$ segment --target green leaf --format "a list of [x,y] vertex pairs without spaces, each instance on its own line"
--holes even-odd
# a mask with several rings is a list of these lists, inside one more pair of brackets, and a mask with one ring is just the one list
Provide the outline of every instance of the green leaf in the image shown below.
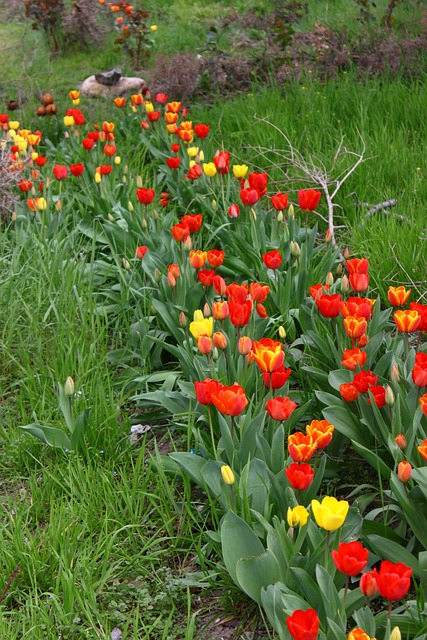
[[62,430],[54,427],[44,426],[36,424],[32,424],[19,427],[26,432],[38,438],[46,444],[53,447],[65,450],[71,450],[71,443],[66,433]]
[[368,461],[372,468],[374,469],[384,477],[390,479],[391,474],[391,470],[379,455],[372,450],[354,441],[353,440],[353,445],[357,452]]
[[70,442],[72,450],[78,450],[82,448],[84,444],[84,436],[89,424],[89,420],[90,410],[86,409],[81,413],[77,419],[75,424],[75,428],[71,436]]
[[346,436],[346,437],[367,447],[371,447],[371,440],[366,429],[360,422],[357,417],[344,407],[342,406],[331,406],[326,408],[322,411],[324,418],[330,422],[338,431]]
[[65,421],[66,425],[72,435],[74,430],[75,426],[71,411],[70,404],[70,398],[66,395],[62,386],[58,384],[59,405]]
[[225,565],[230,575],[235,583],[240,586],[237,576],[237,565],[238,561],[244,558],[256,557],[262,555],[265,550],[262,544],[254,532],[248,524],[232,511],[229,511],[225,516],[221,524],[221,534],[222,552]]
[[371,535],[369,538],[369,544],[373,549],[381,558],[389,560],[395,563],[402,562],[412,568],[415,576],[419,579],[420,571],[419,562],[412,553],[405,548],[393,541],[376,535]]
[[236,568],[237,581],[243,590],[254,600],[261,605],[261,589],[269,586],[280,580],[281,574],[279,563],[271,550],[267,549],[264,553],[256,557],[248,557],[238,560]]
[[342,612],[342,603],[331,576],[327,570],[322,565],[317,565],[316,570],[316,578],[319,587],[324,608],[327,616],[336,620],[337,616]]
[[322,599],[319,587],[313,579],[307,572],[306,570],[298,567],[290,567],[289,571],[301,591],[306,599],[311,605],[311,607],[317,610],[322,609],[323,613],[324,611]]

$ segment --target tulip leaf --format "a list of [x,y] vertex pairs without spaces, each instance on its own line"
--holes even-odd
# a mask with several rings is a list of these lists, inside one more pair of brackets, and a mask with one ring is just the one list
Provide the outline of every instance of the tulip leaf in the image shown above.
[[412,568],[415,577],[419,578],[420,572],[419,562],[416,557],[409,551],[401,545],[389,539],[376,535],[371,535],[369,538],[369,545],[373,548],[374,552],[382,558],[389,560],[395,563],[401,562]]
[[285,440],[283,424],[280,424],[276,430],[273,437],[272,441],[271,452],[271,468],[274,473],[278,473],[283,470],[285,462],[285,457],[284,444]]
[[355,441],[353,441],[353,446],[360,455],[367,460],[370,465],[374,469],[384,477],[390,480],[391,470],[380,456],[374,451],[362,445]]
[[243,558],[257,557],[263,554],[265,550],[262,544],[257,536],[249,525],[237,515],[230,510],[225,516],[221,524],[221,534],[222,552],[225,565],[230,575],[235,583],[240,586],[237,576],[237,562]]
[[327,624],[328,632],[327,630],[326,640],[346,640],[347,636],[344,629],[341,627],[329,617],[327,619]]
[[237,562],[236,568],[236,572],[238,583],[245,592],[254,600],[261,605],[261,589],[280,580],[281,576],[280,566],[272,550],[268,549],[258,556],[242,558]]
[[65,450],[71,450],[71,443],[66,433],[62,430],[58,428],[35,424],[32,424],[19,427],[26,432],[38,438],[46,444],[53,447]]
[[322,410],[324,418],[334,425],[335,429],[346,436],[348,438],[361,444],[366,447],[371,447],[371,439],[367,433],[367,430],[361,425],[360,421],[343,406],[331,406]]
[[262,589],[261,594],[261,603],[273,628],[279,635],[280,640],[284,640],[288,638],[286,620],[287,615],[284,609],[284,597],[280,588],[284,586],[280,582],[275,584],[270,584],[266,589]]
[[324,609],[328,618],[331,617],[337,618],[342,610],[342,603],[331,576],[329,572],[322,566],[319,563],[316,568],[316,579],[319,587]]
[[366,606],[353,613],[353,617],[357,625],[365,631],[371,639],[375,636],[376,628],[375,618],[369,606]]
[[306,600],[310,603],[312,608],[316,609],[319,614],[323,617],[325,614],[321,595],[319,587],[307,572],[305,569],[297,567],[290,567],[289,571],[297,585],[299,590],[301,590]]

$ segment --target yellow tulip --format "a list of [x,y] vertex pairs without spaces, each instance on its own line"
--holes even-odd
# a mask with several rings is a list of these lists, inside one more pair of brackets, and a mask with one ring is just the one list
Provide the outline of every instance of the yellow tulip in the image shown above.
[[312,510],[317,524],[322,528],[328,531],[333,531],[339,528],[343,525],[347,515],[349,507],[349,503],[344,500],[338,501],[335,497],[323,497],[322,504],[317,500],[312,500],[311,503]]
[[159,28],[158,27],[157,25],[151,25],[151,28],[150,26],[151,31],[155,31]]
[[244,179],[248,171],[248,166],[244,165],[233,165],[233,173],[236,179]]
[[194,157],[198,154],[199,150],[199,148],[197,147],[189,147],[187,150],[187,152],[190,157]]
[[212,177],[217,173],[217,170],[214,163],[212,162],[208,163],[205,163],[203,164],[203,168],[204,172],[207,176]]
[[199,310],[195,310],[193,314],[193,320],[196,321],[203,319],[204,317],[202,310],[198,309]]
[[119,165],[121,163],[121,159],[120,156],[116,156],[114,160],[115,164],[115,165]]
[[235,477],[233,472],[231,468],[227,465],[222,465],[221,468],[221,473],[223,481],[228,485],[233,485],[235,481]]
[[46,198],[40,197],[37,199],[36,205],[38,210],[41,211],[46,210],[47,206],[47,203],[45,199]]
[[145,107],[146,113],[150,113],[154,111],[154,107],[152,102],[148,101],[145,102]]
[[196,165],[196,161],[192,160],[190,160],[189,165],[189,167],[190,169]]
[[13,130],[17,130],[19,128],[20,124],[20,122],[18,121],[9,121],[8,123],[9,129]]
[[73,100],[72,101],[73,106],[78,106],[80,103],[80,98]]
[[37,158],[39,154],[37,152],[33,152],[31,156],[33,161],[35,161]]
[[28,135],[31,134],[31,130],[25,129],[20,129],[19,128],[18,133],[22,138],[27,139]]
[[287,521],[290,527],[294,527],[298,525],[303,527],[307,522],[309,515],[308,510],[303,506],[299,505],[294,508],[289,507],[287,513]]
[[206,335],[210,337],[213,332],[213,317],[208,318],[204,318],[191,322],[189,326],[189,329],[191,333],[196,340],[202,335]]
[[98,172],[96,172],[95,175],[95,181],[98,185],[100,183],[102,178],[100,173]]
[[63,118],[64,124],[66,126],[73,126],[75,123],[73,116],[64,116],[64,120]]

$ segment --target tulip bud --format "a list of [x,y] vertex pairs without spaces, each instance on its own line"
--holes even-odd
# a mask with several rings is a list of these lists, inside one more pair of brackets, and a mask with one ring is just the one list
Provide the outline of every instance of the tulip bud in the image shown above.
[[134,207],[132,203],[132,202],[129,201],[128,204],[128,210],[130,213],[134,212]]
[[298,243],[294,241],[291,241],[290,244],[290,249],[291,255],[295,257],[299,257],[301,253],[301,251],[300,247]]
[[179,315],[179,323],[181,327],[181,328],[185,328],[187,324],[187,318],[184,312],[182,310]]
[[411,478],[412,474],[412,467],[410,463],[406,461],[399,462],[397,475],[399,480],[404,483],[408,482]]
[[203,355],[207,355],[211,353],[212,349],[212,340],[209,336],[205,335],[200,335],[197,340],[197,346],[199,350]]
[[391,367],[390,372],[390,378],[392,382],[397,382],[397,384],[400,380],[400,376],[398,366],[395,364],[394,363]]
[[125,174],[125,176],[128,172],[128,165],[126,164],[123,168],[123,174]]
[[391,406],[394,404],[395,400],[394,394],[392,388],[388,385],[386,385],[385,389],[385,401],[387,405],[387,406]]
[[332,233],[330,229],[328,229],[325,235],[325,242],[328,243],[332,240]]
[[216,200],[212,200],[212,210],[215,212],[217,208],[217,202]]
[[125,175],[124,176],[123,174],[122,179],[123,184],[125,184],[127,181],[127,179]]
[[295,213],[294,212],[294,208],[293,204],[290,204],[288,210],[288,216],[293,217],[294,217]]
[[126,258],[122,258],[122,263],[124,268],[126,269],[130,269],[131,267],[130,263],[129,262]]
[[206,318],[211,316],[212,315],[211,308],[208,302],[206,302],[203,309],[203,317],[205,317]]
[[389,635],[389,640],[401,640],[401,634],[400,630],[398,626],[395,626],[391,632],[390,637]]
[[142,228],[146,229],[148,225],[146,219],[144,218],[142,218],[141,223]]
[[220,350],[224,350],[227,346],[227,338],[225,334],[221,332],[215,332],[212,337],[215,347]]
[[14,223],[17,219],[17,216],[16,212],[13,212],[11,216],[12,223],[13,221]]
[[233,472],[231,468],[227,465],[222,465],[221,469],[221,473],[223,481],[229,486],[233,485],[235,481],[235,477]]
[[286,332],[284,327],[283,326],[279,326],[278,332],[281,339],[284,339],[286,336]]
[[101,174],[98,172],[96,172],[95,175],[95,181],[98,185],[100,183],[102,178],[101,179]]
[[138,188],[142,188],[143,187],[143,183],[142,178],[140,175],[138,175],[136,180],[137,186]]
[[341,280],[341,282],[340,289],[342,293],[345,293],[350,289],[349,280],[347,276],[348,275],[344,275]]
[[160,278],[160,272],[157,266],[154,271],[154,278],[155,282],[158,282]]
[[342,274],[343,268],[343,267],[342,263],[339,263],[336,270],[338,276]]
[[329,286],[331,286],[334,282],[334,278],[332,272],[328,272],[327,277],[326,275],[325,283]]
[[198,158],[199,158],[199,162],[203,162],[204,160],[205,159],[203,150],[202,149],[199,153]]
[[62,203],[60,199],[58,199],[55,206],[56,211],[59,212],[62,210]]
[[249,354],[252,348],[252,343],[251,339],[247,336],[243,336],[239,339],[238,346],[238,350],[241,355],[245,356]]
[[219,357],[219,352],[217,348],[218,347],[214,347],[213,351],[212,352],[212,359],[215,361],[217,361]]
[[402,434],[398,434],[395,438],[396,445],[400,448],[399,449],[403,450],[405,449],[407,445],[407,441],[404,435]]
[[157,220],[159,216],[157,211],[155,208],[152,212],[152,218],[155,220]]
[[359,587],[363,594],[367,597],[373,597],[377,592],[377,586],[375,578],[375,575],[373,571],[368,571],[370,572],[363,573],[359,583]]
[[172,272],[168,272],[167,279],[169,286],[172,288],[176,286],[176,281],[175,277]]
[[115,222],[115,220],[111,213],[108,213],[108,220],[111,222]]
[[37,193],[35,188],[34,185],[31,189],[31,194],[33,197],[36,196],[36,192]]
[[64,392],[67,397],[71,397],[74,395],[74,391],[75,387],[73,379],[69,376],[68,376],[64,386]]
[[254,221],[256,221],[257,218],[255,210],[251,207],[250,212],[251,216],[252,216]]
[[46,190],[48,187],[49,189],[50,184],[50,180],[51,182],[50,178],[46,178],[45,183]]
[[349,257],[350,253],[348,248],[347,246],[344,250],[343,255],[343,256],[346,261]]
[[192,247],[192,241],[190,236],[189,235],[183,243],[183,247],[185,251],[191,251]]
[[[120,165],[121,161],[121,160],[120,156],[116,156],[114,160],[115,164],[116,165]],[[125,182],[125,176],[123,176],[124,180]]]

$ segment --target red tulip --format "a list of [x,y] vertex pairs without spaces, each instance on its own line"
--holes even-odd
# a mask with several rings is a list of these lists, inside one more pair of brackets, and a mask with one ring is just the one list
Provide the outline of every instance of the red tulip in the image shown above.
[[266,193],[266,189],[268,181],[268,175],[265,173],[253,172],[248,175],[247,180],[251,189],[255,189],[258,193],[259,198],[263,197]]
[[77,177],[81,175],[82,175],[83,172],[85,167],[83,163],[76,163],[78,164],[74,164],[70,165],[70,171],[73,176]]
[[319,619],[315,609],[309,609],[307,610],[297,610],[290,616],[286,617],[286,623],[290,634],[294,640],[314,640],[317,638],[319,627]]
[[53,167],[53,171],[54,177],[58,180],[62,180],[66,178],[68,174],[68,170],[66,166],[62,165],[56,165]]
[[190,233],[190,231],[188,227],[184,224],[179,223],[171,227],[171,231],[174,238],[177,242],[183,242],[189,237]]
[[82,143],[84,149],[86,150],[90,150],[94,147],[95,143],[95,141],[94,140],[87,137],[88,138],[83,138]]
[[240,192],[240,197],[243,204],[247,206],[251,206],[255,204],[259,199],[259,194],[257,190],[249,187],[250,188],[241,189]]
[[263,263],[270,269],[275,270],[281,265],[282,261],[282,257],[278,250],[272,250],[262,255]]
[[291,487],[297,490],[306,490],[311,484],[314,478],[314,472],[312,468],[308,463],[304,463],[300,464],[293,462],[289,467],[285,469],[286,476]]
[[271,288],[267,285],[262,284],[253,282],[251,283],[249,288],[250,294],[253,299],[255,303],[263,303],[266,299]]
[[276,371],[272,373],[266,372],[262,373],[262,377],[265,384],[268,388],[275,389],[280,389],[286,382],[292,372],[290,368],[286,369],[283,364],[282,367]]
[[214,268],[216,268],[222,265],[224,258],[224,251],[215,249],[212,249],[207,251],[207,259],[210,265]]
[[186,174],[186,178],[195,180],[197,179],[202,175],[203,171],[202,167],[200,165],[196,164],[190,168],[188,173]]
[[156,102],[161,103],[159,104],[164,104],[166,103],[168,99],[168,95],[164,93],[160,93],[160,92],[156,94],[155,97]]
[[324,294],[316,298],[315,302],[321,315],[326,318],[330,318],[337,317],[341,312],[341,306],[342,300],[340,294],[334,294],[330,295]]
[[369,275],[362,273],[358,273],[349,275],[349,282],[352,289],[357,292],[365,291],[369,285]]
[[409,590],[411,583],[412,569],[401,562],[394,564],[387,560],[386,560],[381,563],[380,570],[374,569],[375,578],[378,590],[381,596],[388,600],[398,600],[404,597]]
[[401,482],[405,483],[409,481],[411,479],[412,475],[412,467],[410,463],[406,461],[401,461],[398,466],[398,470],[397,472],[398,478]]
[[230,218],[235,218],[239,217],[240,213],[240,209],[238,204],[234,204],[230,206],[229,206],[227,210],[227,213]]
[[369,387],[369,391],[373,396],[376,404],[378,408],[381,408],[386,405],[386,390],[383,386],[379,385],[374,385]]
[[356,374],[355,373],[353,380],[353,384],[360,393],[367,393],[369,387],[376,385],[378,380],[378,376],[373,374],[372,371],[362,371]]
[[273,420],[282,421],[286,420],[290,417],[293,412],[297,407],[297,404],[291,400],[287,397],[278,397],[267,400],[266,405],[266,410],[267,412]]
[[33,184],[30,180],[27,180],[23,179],[19,181],[18,185],[21,192],[26,193],[32,188]]
[[360,579],[359,587],[363,594],[367,597],[372,597],[378,593],[377,585],[376,583],[374,571],[368,571],[370,572],[363,573]]
[[205,138],[209,135],[210,126],[205,124],[196,124],[195,123],[194,128],[195,133],[198,138]]
[[424,394],[419,400],[419,401],[423,415],[427,416],[427,394]]
[[368,320],[372,317],[372,308],[375,300],[367,298],[353,297],[349,297],[347,301],[343,302],[341,308],[341,312],[344,317],[352,316],[357,317],[362,317]]
[[153,189],[141,188],[136,190],[136,194],[138,199],[142,204],[146,205],[150,204],[153,200],[155,196],[155,193]]
[[366,361],[367,357],[367,353],[358,348],[353,349],[345,350],[343,353],[343,359],[341,362],[342,366],[347,369],[353,371],[358,367],[362,368]]
[[135,254],[138,259],[142,260],[148,248],[147,246],[138,246],[135,251]]
[[359,394],[358,390],[353,384],[349,383],[347,384],[341,384],[339,388],[340,393],[342,397],[345,402],[351,402],[356,400]]
[[181,162],[181,158],[179,157],[172,157],[174,158],[170,158],[166,159],[166,163],[169,168],[171,169],[175,169],[179,167]]
[[211,389],[211,400],[220,413],[227,415],[236,416],[242,413],[248,403],[244,389],[238,384],[236,383],[231,386],[224,386],[219,384],[216,389]]
[[369,261],[365,258],[355,258],[353,259],[347,260],[346,264],[346,268],[349,274],[349,275],[356,274],[367,274],[369,267]]
[[427,331],[427,306],[419,303],[411,302],[409,306],[411,310],[417,311],[420,317],[420,322],[417,329],[419,331]]
[[39,155],[35,160],[36,165],[39,167],[43,167],[45,164],[47,160],[48,159],[44,156]]
[[356,576],[367,566],[369,551],[363,547],[361,543],[357,541],[347,543],[343,542],[338,545],[338,550],[333,550],[331,551],[333,561],[338,571],[349,576]]
[[231,298],[229,302],[229,314],[230,320],[233,325],[238,327],[242,327],[246,325],[249,321],[251,314],[253,306],[252,300],[249,299],[242,302],[237,301],[235,298]]
[[318,283],[318,284],[310,286],[309,289],[309,293],[311,297],[315,300],[325,293],[326,292],[329,291],[330,287],[328,284],[324,284]]
[[203,220],[202,214],[188,214],[180,218],[180,223],[188,227],[190,232],[196,232],[200,230]]
[[194,383],[196,394],[196,399],[200,404],[205,405],[212,404],[211,395],[212,390],[217,390],[221,385],[217,380],[206,378],[203,382],[195,381]]
[[154,122],[159,120],[160,116],[161,115],[159,111],[155,110],[146,114],[149,121],[153,123]]
[[100,165],[99,170],[99,172],[97,168],[97,172],[98,172],[102,175],[108,175],[110,174],[112,170],[112,166],[110,165]]
[[321,192],[313,189],[306,190],[300,190],[298,193],[298,203],[300,208],[304,211],[314,211],[318,205],[320,201],[321,197]]
[[213,160],[218,173],[221,174],[227,174],[229,171],[229,167],[230,153],[226,151],[218,151],[214,157]]
[[203,286],[208,287],[212,286],[213,282],[213,279],[215,275],[215,271],[213,270],[203,269],[198,272],[197,276],[199,281]]
[[287,208],[288,204],[288,196],[287,194],[283,194],[279,191],[278,191],[275,196],[271,196],[271,203],[274,208],[278,211],[281,211]]
[[113,157],[116,152],[116,146],[113,144],[107,144],[109,145],[105,145],[103,150],[105,155],[108,157]]
[[227,297],[232,298],[236,301],[242,303],[246,300],[248,295],[249,291],[248,285],[244,284],[232,283],[227,286],[227,290],[226,293]]
[[222,297],[225,296],[226,292],[226,285],[225,281],[223,277],[218,275],[215,275],[213,279],[213,285],[214,289],[217,294],[218,295]]
[[415,362],[414,367],[412,371],[412,378],[415,385],[421,388],[427,386],[427,353],[421,352],[417,352],[415,358]]

